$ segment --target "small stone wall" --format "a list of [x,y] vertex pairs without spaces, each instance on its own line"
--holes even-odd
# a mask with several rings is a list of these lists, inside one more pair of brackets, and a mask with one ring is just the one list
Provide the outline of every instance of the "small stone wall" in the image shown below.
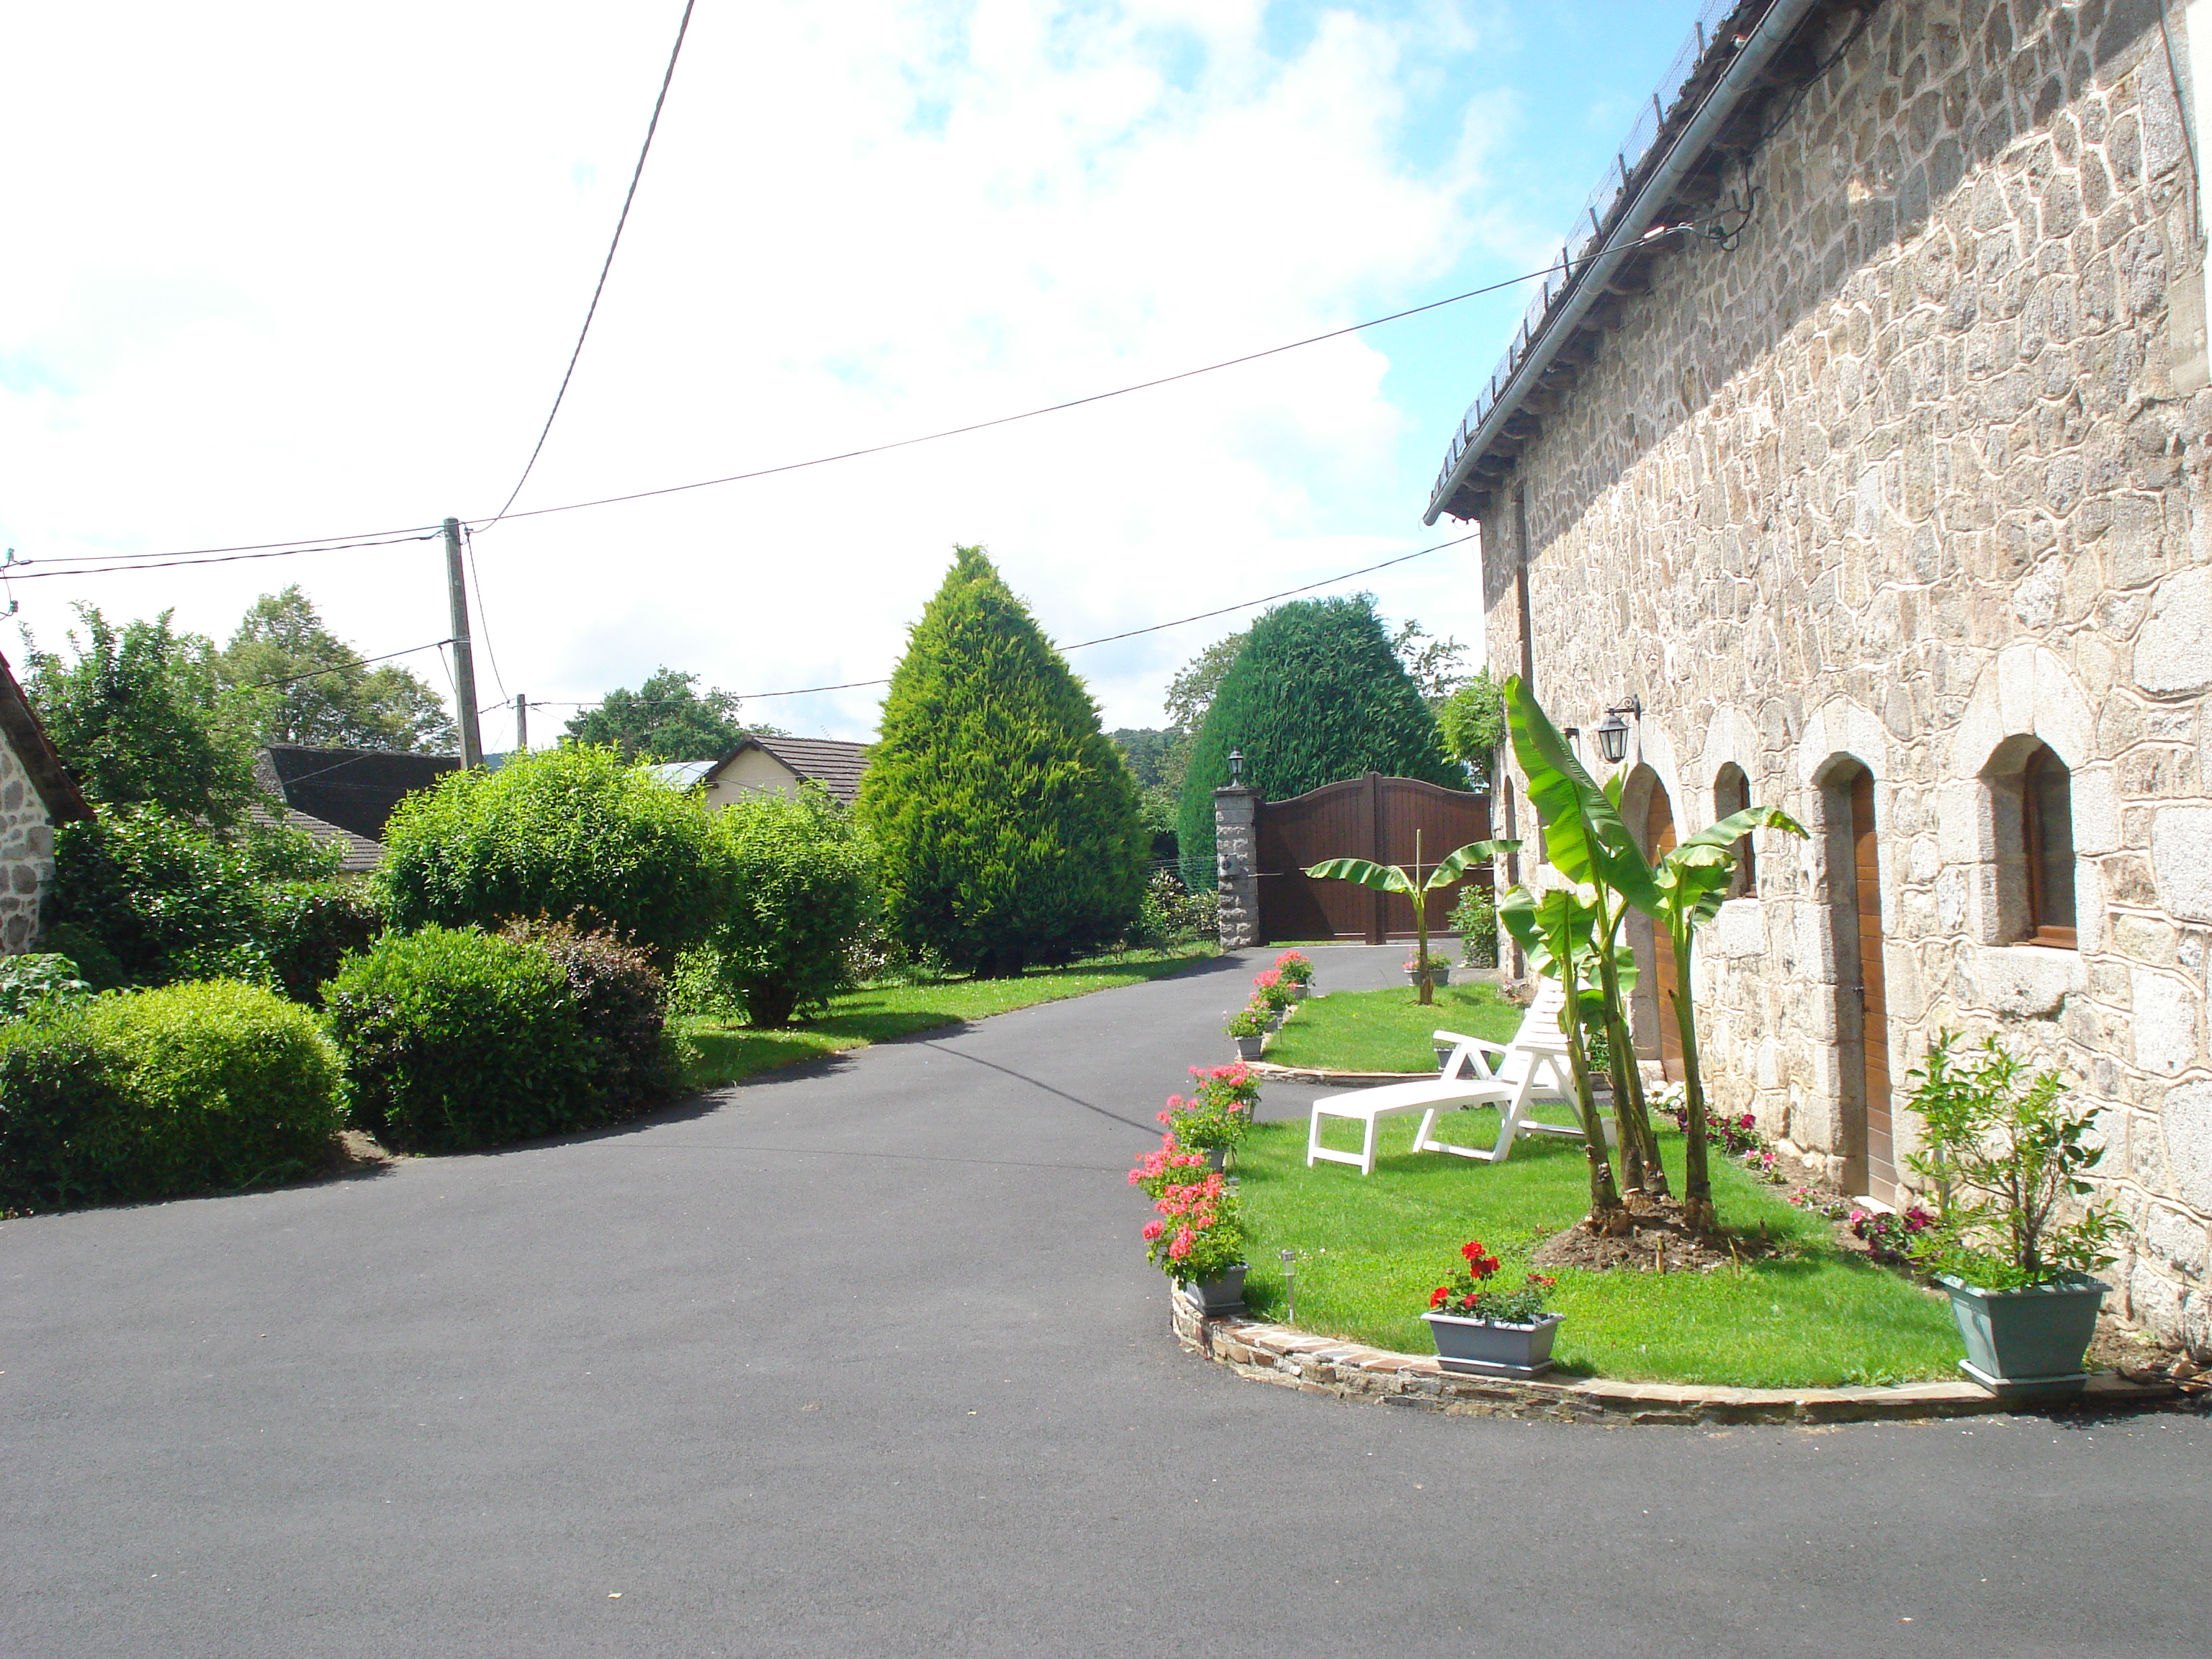
[[[2000,1400],[1966,1381],[1827,1389],[1766,1389],[1628,1382],[1566,1377],[1538,1382],[1457,1375],[1443,1371],[1436,1358],[1391,1352],[1240,1317],[1207,1317],[1178,1285],[1170,1297],[1174,1332],[1181,1346],[1255,1380],[1342,1398],[1470,1415],[1576,1422],[1649,1425],[1811,1424],[1972,1416],[2035,1408],[2031,1402]],[[2170,1387],[2135,1384],[2108,1373],[2093,1376],[2084,1395],[2061,1398],[2064,1410],[2155,1407],[2174,1397]]]
[[13,955],[28,951],[39,937],[40,900],[53,875],[53,835],[51,816],[11,744],[0,739],[0,951]]
[[1223,949],[1243,949],[1260,943],[1258,889],[1257,814],[1259,798],[1255,791],[1241,787],[1224,787],[1214,791],[1219,936]]

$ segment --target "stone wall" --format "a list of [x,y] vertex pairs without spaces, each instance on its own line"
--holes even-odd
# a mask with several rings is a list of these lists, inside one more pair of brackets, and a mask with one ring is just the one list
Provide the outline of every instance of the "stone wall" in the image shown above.
[[1238,786],[1214,790],[1219,938],[1223,949],[1245,948],[1260,943],[1258,880],[1257,817],[1259,798],[1255,791]]
[[0,950],[11,954],[29,951],[40,933],[40,904],[53,872],[53,833],[49,812],[12,744],[0,738]]
[[[2168,368],[2202,356],[2201,245],[2181,112],[2152,7],[1986,0],[1893,0],[1748,162],[1756,212],[1735,252],[1684,239],[1554,410],[1482,518],[1490,661],[1519,664],[1515,562],[1528,558],[1535,690],[1559,724],[1592,727],[1605,707],[1642,697],[1624,803],[1633,822],[1661,787],[1683,833],[1712,821],[1715,774],[1729,761],[1813,834],[1759,837],[1757,896],[1731,902],[1701,941],[1697,995],[1717,1097],[1838,1173],[1860,1127],[1850,919],[1840,902],[1850,842],[1839,779],[1856,762],[1874,776],[1887,1031],[1897,1101],[1939,1028],[2001,1032],[2019,1049],[2064,1067],[2102,1111],[2106,1185],[2134,1224],[2135,1246],[2113,1271],[2135,1316],[2203,1341],[2212,1318],[2205,1273],[2212,1200],[2212,1068],[2206,1052],[2206,959],[2212,951],[2211,553],[2205,514],[2212,397]],[[2079,949],[2017,943],[2018,854],[2006,844],[2005,790],[2032,736],[2072,769]]]

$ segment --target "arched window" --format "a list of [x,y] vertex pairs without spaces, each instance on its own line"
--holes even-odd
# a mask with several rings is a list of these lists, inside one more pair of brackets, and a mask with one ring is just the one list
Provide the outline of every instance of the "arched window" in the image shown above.
[[[1714,799],[1716,822],[1749,807],[1750,800],[1747,776],[1741,767],[1731,762],[1723,763],[1715,775]],[[1755,854],[1752,836],[1747,834],[1733,844],[1735,864],[1728,898],[1755,897],[1758,892]]]
[[2033,943],[2075,949],[2077,940],[2069,771],[2048,747],[2039,744],[2027,758],[2021,776],[2021,846],[2025,859],[2027,897],[2026,936]]

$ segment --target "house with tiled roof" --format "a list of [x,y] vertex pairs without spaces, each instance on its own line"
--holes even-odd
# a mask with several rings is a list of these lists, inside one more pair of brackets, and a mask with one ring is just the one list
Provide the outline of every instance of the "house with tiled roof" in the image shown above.
[[673,787],[702,789],[711,810],[748,796],[771,792],[795,799],[804,783],[816,783],[842,805],[850,806],[855,799],[869,745],[845,741],[794,738],[780,735],[750,735],[720,761],[672,763],[654,769]]

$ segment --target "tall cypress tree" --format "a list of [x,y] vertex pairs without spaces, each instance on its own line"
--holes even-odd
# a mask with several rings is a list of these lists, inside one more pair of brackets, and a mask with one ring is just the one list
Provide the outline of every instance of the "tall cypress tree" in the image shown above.
[[905,944],[938,950],[953,967],[991,977],[1018,972],[1027,962],[1056,962],[1112,941],[1136,915],[1145,872],[1136,788],[1112,743],[1102,732],[1097,706],[978,547],[959,547],[952,569],[915,627],[885,699],[880,733],[861,783],[856,811],[882,854],[887,921]]
[[1280,799],[1373,770],[1463,790],[1468,778],[1446,756],[1434,715],[1394,652],[1369,595],[1292,602],[1269,611],[1255,623],[1222,682],[1194,744],[1177,822],[1179,848],[1186,884],[1212,887],[1216,880],[1213,790],[1229,782],[1228,755],[1242,750],[1243,781],[1266,799]]

